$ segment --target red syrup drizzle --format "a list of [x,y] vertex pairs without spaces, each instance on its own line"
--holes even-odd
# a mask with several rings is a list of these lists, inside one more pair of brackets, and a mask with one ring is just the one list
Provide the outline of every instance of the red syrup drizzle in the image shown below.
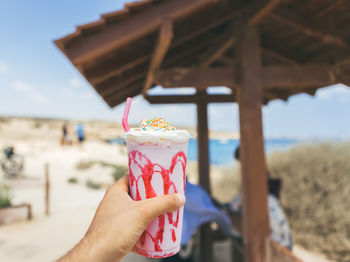
[[[179,161],[182,165],[183,173],[183,185],[185,191],[185,173],[187,158],[183,151],[181,151],[175,154],[172,159],[171,165],[169,170],[161,166],[162,165],[152,163],[146,156],[138,151],[134,150],[129,153],[129,172],[130,184],[132,187],[135,183],[136,191],[136,200],[141,200],[140,193],[138,187],[138,181],[141,177],[144,183],[146,199],[156,197],[157,195],[151,183],[153,174],[157,173],[161,174],[163,181],[164,194],[168,194],[171,186],[174,188],[174,193],[178,192],[174,183],[170,180],[170,176],[173,172],[176,165]],[[148,231],[144,231],[140,238],[140,241],[143,246],[147,234],[151,239],[154,244],[155,251],[162,251],[159,244],[163,242],[164,227],[165,221],[165,214],[158,216],[158,230],[153,237]],[[169,224],[170,224],[177,228],[179,220],[179,211],[177,211],[176,219],[177,220],[173,221],[172,213],[167,213]],[[141,175],[136,179],[131,169],[131,164],[134,163],[141,169]],[[172,239],[174,243],[176,240],[175,230],[172,228]],[[158,167],[159,171],[154,169]]]

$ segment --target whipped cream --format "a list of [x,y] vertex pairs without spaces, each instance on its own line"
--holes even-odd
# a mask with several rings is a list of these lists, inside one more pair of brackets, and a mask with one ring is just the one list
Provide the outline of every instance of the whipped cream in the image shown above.
[[190,139],[191,135],[187,130],[174,130],[170,131],[156,130],[141,130],[138,128],[131,128],[130,131],[124,134],[124,139],[125,137],[126,142],[147,143],[147,142],[156,143],[164,143],[168,142],[173,143],[182,143],[186,142]]

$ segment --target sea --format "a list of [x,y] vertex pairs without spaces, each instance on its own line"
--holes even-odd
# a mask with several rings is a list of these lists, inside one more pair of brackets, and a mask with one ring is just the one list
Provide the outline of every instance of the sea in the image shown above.
[[[210,164],[213,165],[223,166],[233,164],[234,162],[234,153],[239,144],[239,139],[209,139],[209,152]],[[300,143],[300,141],[291,139],[265,139],[265,150],[266,154],[271,153],[277,150],[285,150],[296,144]],[[190,139],[189,143],[188,152],[188,161],[197,161],[198,157],[197,139]],[[123,138],[116,138],[106,141],[113,144],[123,144],[125,143]]]

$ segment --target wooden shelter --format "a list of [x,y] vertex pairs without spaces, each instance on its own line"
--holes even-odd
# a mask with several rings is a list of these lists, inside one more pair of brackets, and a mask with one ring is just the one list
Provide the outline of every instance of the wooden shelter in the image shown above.
[[[126,4],[124,9],[102,15],[98,21],[79,26],[75,32],[54,42],[111,108],[121,103],[129,96],[143,95],[151,104],[184,103],[193,103],[197,104],[198,122],[199,182],[210,194],[208,143],[207,103],[237,102],[239,106],[244,215],[243,213],[244,257],[247,262],[267,261],[270,253],[266,244],[269,234],[269,226],[267,206],[267,193],[261,107],[270,101],[276,99],[286,100],[292,95],[300,93],[314,94],[318,88],[338,83],[350,84],[350,26],[350,2],[342,0],[144,0]],[[197,91],[194,95],[176,95],[149,96],[146,91],[158,84],[165,88],[182,87],[195,87]],[[212,261],[211,231],[207,225],[201,228],[200,261]],[[211,86],[225,86],[232,89],[232,95],[208,95],[205,89]]]

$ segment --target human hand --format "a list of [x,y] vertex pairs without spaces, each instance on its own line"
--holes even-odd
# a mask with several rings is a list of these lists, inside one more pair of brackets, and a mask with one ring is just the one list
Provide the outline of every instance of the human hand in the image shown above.
[[185,204],[185,196],[182,194],[170,194],[140,201],[135,201],[131,199],[128,193],[128,175],[119,180],[106,191],[105,195],[96,212],[93,220],[84,238],[66,255],[59,260],[59,262],[76,261],[97,261],[101,262],[118,261],[133,249],[137,241],[150,222],[158,216],[164,213],[176,211]]

